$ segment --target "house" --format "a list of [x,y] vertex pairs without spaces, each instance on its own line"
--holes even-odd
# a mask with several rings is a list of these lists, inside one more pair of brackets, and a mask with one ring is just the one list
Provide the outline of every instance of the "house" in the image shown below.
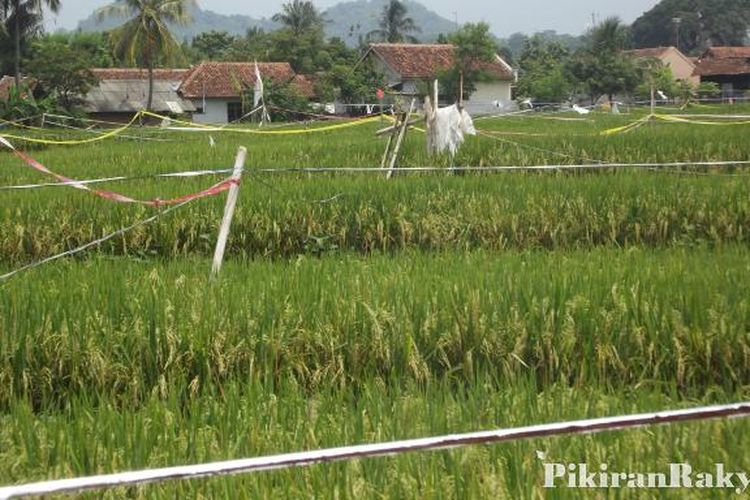
[[724,98],[742,97],[746,91],[750,90],[750,47],[713,47],[708,49],[699,57],[694,74],[700,78],[700,82],[714,82],[720,86]]
[[675,46],[666,47],[646,48],[626,51],[625,53],[636,59],[645,59],[649,58],[658,59],[665,67],[670,68],[674,79],[678,81],[683,80],[696,87],[700,82],[700,78],[694,74],[695,70],[695,62],[680,51]]
[[[182,96],[191,101],[197,110],[193,117],[194,122],[220,124],[236,121],[252,109],[252,101],[248,104],[245,96],[249,93],[252,100],[252,92],[256,79],[256,63],[252,62],[203,62],[189,71],[179,89]],[[258,62],[257,67],[264,82],[270,82],[281,85],[288,84],[294,85],[301,94],[311,98],[313,93],[312,83],[306,77],[296,74],[288,62]]]
[[[363,59],[370,62],[375,70],[384,75],[389,88],[407,96],[416,96],[420,94],[419,89],[422,85],[438,77],[441,72],[450,69],[455,63],[455,46],[446,44],[399,44],[378,43],[371,44]],[[478,62],[477,66],[489,78],[476,83],[476,90],[464,104],[466,109],[472,114],[490,113],[509,104],[512,99],[512,88],[516,79],[514,69],[497,54],[492,62]]]
[[[0,101],[7,101],[10,96],[11,89],[15,87],[15,77],[6,75],[0,78]],[[37,82],[27,77],[23,77],[21,81],[21,86],[22,92],[27,86],[33,90]]]
[[[98,84],[92,88],[84,98],[83,110],[99,119],[118,122],[130,120],[135,112],[145,109],[147,105],[149,86],[147,70],[130,68],[108,68],[106,69],[91,69],[94,75],[98,80]],[[151,110],[158,114],[177,115],[194,113],[195,109],[191,101],[182,98],[177,91],[188,70],[184,69],[155,69],[153,73],[154,84]]]

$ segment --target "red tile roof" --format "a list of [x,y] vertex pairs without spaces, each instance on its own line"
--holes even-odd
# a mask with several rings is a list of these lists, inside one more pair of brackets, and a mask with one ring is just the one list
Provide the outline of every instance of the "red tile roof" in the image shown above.
[[[435,77],[439,72],[450,68],[454,64],[455,50],[454,45],[440,44],[370,44],[370,51],[375,54],[391,69],[403,78],[426,79]],[[512,68],[498,56],[494,62],[479,62],[476,66],[495,78],[502,80],[512,80],[514,77]]]
[[706,50],[699,59],[694,74],[702,76],[733,75],[737,75],[750,74],[750,47],[713,47]]
[[[148,80],[148,72],[146,69],[132,68],[96,68],[91,70],[95,77],[100,80]],[[182,81],[188,73],[188,69],[160,69],[154,69],[154,79],[164,81]]]
[[[204,97],[211,98],[227,98],[238,97],[243,89],[252,87],[255,82],[255,62],[204,62],[192,69],[183,81],[180,91],[184,97],[195,99]],[[295,78],[295,74],[289,63],[281,62],[272,62],[270,63],[258,63],[260,74],[264,81],[268,79],[277,83],[285,83]]]

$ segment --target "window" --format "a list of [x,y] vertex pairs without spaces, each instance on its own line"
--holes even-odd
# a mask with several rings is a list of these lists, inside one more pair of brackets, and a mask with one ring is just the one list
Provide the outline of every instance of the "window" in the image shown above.
[[227,113],[228,121],[231,122],[238,121],[243,115],[243,108],[241,102],[228,102],[227,105]]

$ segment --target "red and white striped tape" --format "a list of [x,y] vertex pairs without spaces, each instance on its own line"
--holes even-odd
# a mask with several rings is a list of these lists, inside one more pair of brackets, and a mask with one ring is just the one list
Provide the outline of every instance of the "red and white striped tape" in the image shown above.
[[139,200],[122,194],[110,191],[93,189],[86,184],[56,173],[25,153],[18,150],[9,142],[0,135],[0,142],[7,147],[19,158],[29,166],[40,172],[55,178],[61,183],[77,189],[83,190],[101,198],[121,203],[138,204],[156,207],[177,205],[186,202],[206,197],[217,195],[229,189],[232,185],[239,184],[240,180],[230,178],[222,181],[202,191],[170,199]]

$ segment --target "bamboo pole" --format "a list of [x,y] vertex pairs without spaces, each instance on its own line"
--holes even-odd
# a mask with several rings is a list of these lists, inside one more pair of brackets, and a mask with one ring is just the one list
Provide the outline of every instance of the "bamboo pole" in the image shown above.
[[399,132],[391,159],[389,169],[387,176],[388,179],[392,178],[393,176],[401,147],[408,128],[408,121],[414,109],[415,103],[415,99],[412,99],[408,112],[405,114],[401,129]]
[[227,241],[229,234],[239,192],[239,184],[243,172],[247,154],[246,148],[240,146],[236,159],[231,179],[236,182],[229,189],[223,217],[221,224],[214,255],[212,269],[212,276],[217,277],[221,269]]

